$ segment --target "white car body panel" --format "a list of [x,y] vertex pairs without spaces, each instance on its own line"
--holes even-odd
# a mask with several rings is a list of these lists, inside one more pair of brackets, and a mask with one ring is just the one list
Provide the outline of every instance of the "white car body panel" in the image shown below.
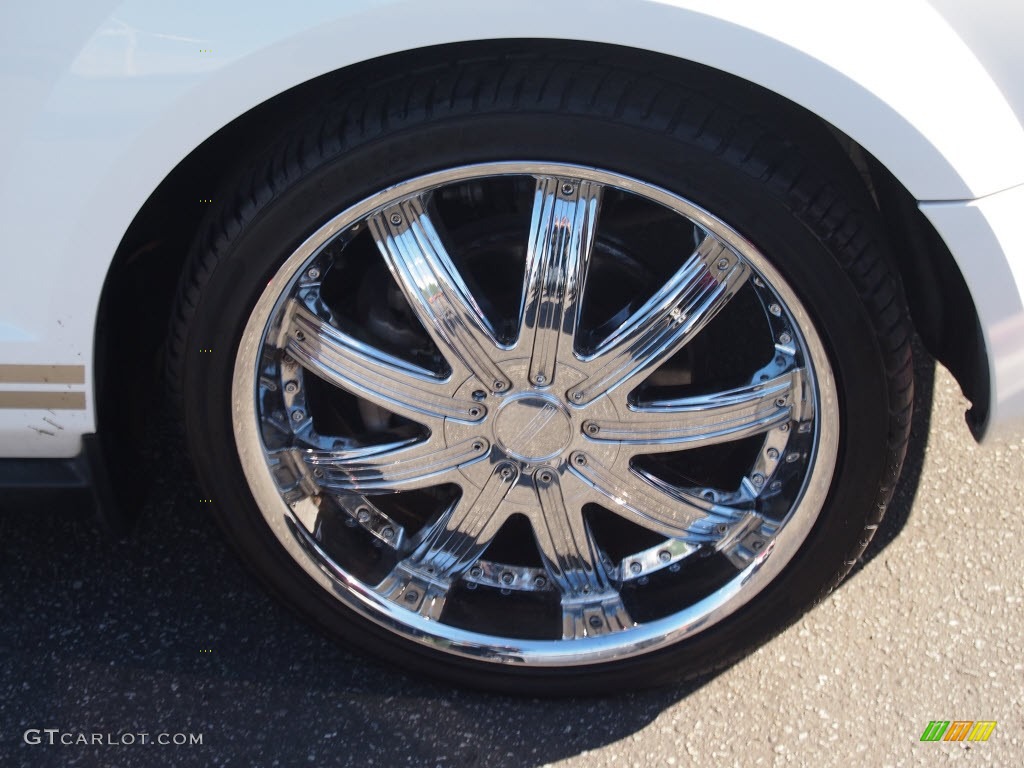
[[[949,244],[979,307],[992,371],[992,423],[1024,417],[1024,242],[1017,222],[1024,198],[1024,130],[1007,93],[1017,93],[997,82],[944,16],[925,0],[893,2],[715,2],[711,0],[524,0],[514,3],[482,3],[465,0],[356,0],[256,6],[236,1],[162,4],[90,0],[74,4],[10,4],[0,11],[0,90],[5,116],[0,122],[0,250],[4,279],[0,285],[0,456],[69,457],[79,452],[81,435],[95,430],[92,366],[97,307],[109,263],[138,210],[170,171],[207,137],[249,109],[304,81],[369,58],[435,44],[502,37],[573,39],[644,48],[712,66],[771,89],[825,118],[875,155],[912,193]],[[68,392],[85,399],[84,408],[3,408],[4,392]],[[82,367],[82,383],[43,383],[44,376],[4,376],[3,365]]]

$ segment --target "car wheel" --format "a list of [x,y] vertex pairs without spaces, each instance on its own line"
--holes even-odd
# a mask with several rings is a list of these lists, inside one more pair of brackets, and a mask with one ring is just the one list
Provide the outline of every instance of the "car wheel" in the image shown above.
[[627,68],[528,58],[448,64],[404,74],[402,83],[364,81],[294,129],[232,182],[198,238],[172,328],[171,366],[191,453],[227,539],[272,592],[329,633],[396,665],[464,684],[535,694],[585,693],[667,682],[721,668],[787,625],[838,583],[868,542],[891,495],[908,438],[912,385],[907,319],[899,286],[864,201],[814,159],[820,147],[799,147],[717,99]]

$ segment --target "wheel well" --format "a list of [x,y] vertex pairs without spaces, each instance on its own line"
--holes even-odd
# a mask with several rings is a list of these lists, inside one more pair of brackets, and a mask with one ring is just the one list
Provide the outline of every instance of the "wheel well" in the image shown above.
[[[597,64],[611,59],[652,75],[684,81],[691,87],[710,92],[808,150],[869,206],[877,208],[894,246],[896,265],[903,277],[915,325],[930,351],[950,368],[973,403],[970,422],[983,426],[987,412],[988,376],[983,343],[972,299],[950,253],[901,184],[851,139],[785,98],[718,70],[655,53],[601,44],[545,40],[498,40],[447,45],[416,50],[364,62],[308,81],[264,102],[217,131],[181,161],[152,193],[126,232],[110,265],[101,298],[97,329],[96,374],[98,426],[101,437],[137,454],[132,437],[140,437],[157,402],[150,394],[162,391],[159,385],[163,345],[178,283],[193,239],[208,209],[204,200],[216,199],[242,166],[275,143],[299,119],[323,101],[342,97],[348,83],[358,83],[371,73],[378,78],[396,77],[424,65],[456,60],[528,57],[547,54]],[[123,454],[113,466],[131,467],[131,457]]]

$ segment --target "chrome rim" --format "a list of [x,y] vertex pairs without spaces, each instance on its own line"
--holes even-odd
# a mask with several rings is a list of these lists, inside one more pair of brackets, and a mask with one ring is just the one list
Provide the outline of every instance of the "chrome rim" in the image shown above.
[[395,633],[450,653],[505,663],[568,665],[593,663],[645,653],[702,631],[740,608],[776,577],[807,537],[825,501],[836,461],[839,426],[836,387],[821,340],[796,294],[764,255],[724,222],[676,194],[619,174],[572,165],[521,162],[466,166],[421,177],[382,191],[334,217],[287,258],[256,304],[240,342],[233,379],[233,425],[242,467],[265,520],[283,547],[334,598]]

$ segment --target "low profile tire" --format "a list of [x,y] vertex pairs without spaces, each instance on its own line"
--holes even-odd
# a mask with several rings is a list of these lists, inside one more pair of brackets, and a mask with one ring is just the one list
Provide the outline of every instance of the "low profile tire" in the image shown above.
[[866,206],[840,172],[824,175],[818,146],[797,146],[713,98],[609,62],[599,66],[527,56],[422,69],[386,83],[364,82],[304,122],[234,182],[198,239],[172,326],[171,369],[192,457],[228,540],[269,590],[332,635],[397,666],[463,684],[531,694],[591,693],[675,681],[726,666],[789,624],[837,585],[869,541],[891,496],[908,438],[913,377],[903,299]]

